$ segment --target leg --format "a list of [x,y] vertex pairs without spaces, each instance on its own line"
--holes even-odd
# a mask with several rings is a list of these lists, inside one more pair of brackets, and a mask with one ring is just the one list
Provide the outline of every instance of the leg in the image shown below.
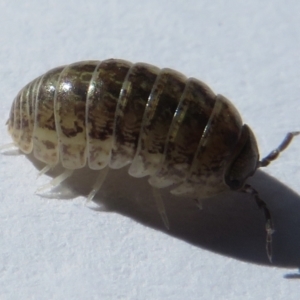
[[38,177],[42,176],[43,175],[49,171],[51,169],[55,167],[54,165],[47,165],[42,169],[41,169],[37,176]]
[[194,200],[196,204],[196,206],[200,209],[198,210],[203,210],[203,203],[202,199],[198,198],[195,198]]
[[0,149],[1,153],[2,151],[5,152],[5,151],[18,150],[18,147],[14,144],[16,143],[10,143],[2,145],[1,144]]
[[92,189],[87,198],[86,203],[91,202],[94,197],[98,191],[99,191],[103,184],[104,180],[105,180],[108,173],[109,168],[108,166],[101,170],[100,171],[100,172],[96,180],[96,181],[93,186]]
[[74,170],[65,169],[65,171],[61,174],[54,178],[48,183],[44,185],[37,189],[36,193],[38,193],[50,188],[56,187],[57,186],[64,181],[73,174]]
[[15,156],[23,154],[22,152],[15,143],[8,143],[10,144],[5,144],[0,146],[0,151],[1,155],[11,156]]
[[165,226],[168,230],[170,229],[169,222],[165,209],[164,203],[160,193],[157,188],[153,187],[152,189],[154,198],[156,202],[157,207],[160,215]]
[[300,131],[295,131],[297,132],[289,132],[284,139],[281,144],[277,148],[272,151],[264,158],[259,162],[258,167],[264,167],[268,165],[279,156],[280,153],[286,149],[291,142],[294,137],[300,134]]
[[266,230],[266,249],[269,261],[272,262],[272,235],[274,232],[273,222],[272,221],[270,212],[266,204],[263,200],[259,198],[258,192],[252,187],[249,185],[245,185],[243,190],[242,191],[249,194],[253,195],[258,206],[264,211],[266,222],[265,228]]

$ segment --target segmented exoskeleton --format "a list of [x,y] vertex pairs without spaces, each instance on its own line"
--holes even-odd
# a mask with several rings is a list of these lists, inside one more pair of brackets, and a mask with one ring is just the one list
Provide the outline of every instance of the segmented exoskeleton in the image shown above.
[[[242,123],[242,119],[233,105],[224,96],[216,95],[205,83],[193,78],[188,78],[172,69],[161,69],[145,63],[133,64],[123,60],[111,59],[102,61],[84,61],[53,69],[32,81],[22,89],[14,100],[8,122],[8,129],[16,146],[27,154],[32,152],[36,158],[46,164],[45,171],[59,163],[67,170],[51,183],[56,185],[72,174],[72,170],[81,168],[88,164],[89,168],[97,170],[117,169],[129,165],[128,173],[135,177],[149,176],[149,183],[157,189],[173,185],[172,194],[190,194],[202,199],[229,190],[235,190],[252,193],[266,214],[267,246],[269,258],[271,258],[271,237],[273,229],[270,213],[265,204],[258,196],[256,191],[244,182],[260,167],[265,166],[287,147],[291,139],[300,132],[289,133],[281,145],[260,162],[256,140],[250,128]],[[92,198],[102,185],[105,175],[101,175],[88,198]]]

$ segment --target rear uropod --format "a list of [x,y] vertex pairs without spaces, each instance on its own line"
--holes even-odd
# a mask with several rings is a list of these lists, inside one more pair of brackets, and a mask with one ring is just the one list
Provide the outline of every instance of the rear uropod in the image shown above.
[[190,195],[198,199],[213,196],[229,190],[251,193],[258,204],[264,211],[266,219],[267,240],[266,244],[268,257],[271,261],[271,246],[273,227],[270,213],[265,203],[254,189],[245,183],[248,177],[253,175],[258,168],[266,166],[279,155],[299,132],[288,133],[282,144],[265,158],[260,161],[256,140],[250,128],[244,124],[236,108],[224,96],[216,95],[205,83],[193,78],[189,78],[171,69],[161,69],[145,63],[131,63],[117,58],[101,61],[84,61],[53,69],[29,83],[20,92],[13,102],[7,126],[14,143],[25,154],[33,153],[35,158],[45,163],[44,173],[59,163],[65,170],[62,174],[52,180],[47,187],[56,186],[72,174],[75,169],[83,168],[87,164],[90,169],[101,170],[88,199],[92,199],[100,188],[109,168],[116,169],[129,165],[128,172],[133,177],[149,176],[149,182],[154,188],[154,193],[160,213],[167,227],[168,223],[162,200],[156,189],[173,186],[171,193],[179,195]]

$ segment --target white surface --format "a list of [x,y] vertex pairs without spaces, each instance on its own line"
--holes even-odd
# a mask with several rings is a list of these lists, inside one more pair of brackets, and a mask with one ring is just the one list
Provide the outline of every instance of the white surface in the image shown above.
[[[171,221],[171,232],[165,232],[155,208],[148,185],[142,180],[132,180],[122,171],[108,179],[106,187],[96,200],[107,199],[108,211],[100,211],[84,206],[84,196],[66,201],[42,198],[34,193],[38,186],[50,179],[46,175],[36,181],[37,169],[23,156],[0,156],[0,299],[193,299],[299,299],[299,279],[288,279],[284,275],[295,273],[297,269],[286,269],[300,265],[299,227],[300,197],[281,184],[285,184],[296,192],[300,192],[299,152],[300,144],[299,138],[266,172],[277,178],[279,182],[261,172],[251,181],[271,208],[277,230],[274,236],[274,264],[269,266],[264,249],[264,218],[249,196],[237,200],[235,195],[204,201],[204,211],[197,212],[191,200],[181,201],[164,194]],[[231,99],[256,134],[263,155],[279,144],[286,132],[300,129],[299,113],[300,75],[300,4],[299,0],[279,1],[196,1],[139,1],[135,0],[119,1],[10,1],[0,0],[0,85],[1,91],[0,116],[2,120],[0,128],[1,143],[11,142],[4,127],[14,95],[29,81],[50,69],[59,65],[87,59],[121,58],[136,62],[143,61],[162,67],[172,67],[187,75],[202,79],[216,91]]]

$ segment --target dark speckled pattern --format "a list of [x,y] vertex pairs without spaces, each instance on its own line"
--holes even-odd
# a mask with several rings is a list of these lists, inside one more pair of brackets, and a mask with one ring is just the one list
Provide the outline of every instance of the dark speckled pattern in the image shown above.
[[[224,180],[225,174],[233,174],[229,169],[234,158],[240,166],[247,165],[238,159],[240,149],[258,159],[258,153],[255,138],[245,130],[242,143],[240,139],[243,126],[240,115],[231,103],[223,96],[216,96],[209,87],[200,81],[193,78],[188,79],[183,75],[171,69],[160,69],[154,66],[142,63],[133,64],[124,60],[110,59],[102,61],[84,61],[54,69],[37,78],[22,89],[13,102],[8,123],[8,129],[16,145],[25,153],[33,151],[36,158],[51,166],[60,162],[67,169],[77,169],[87,165],[92,169],[100,170],[107,166],[117,169],[129,164],[129,174],[136,177],[150,176],[149,183],[156,187],[164,187],[177,183],[173,194],[197,193],[198,197],[205,197],[220,193],[230,188]],[[243,174],[254,173],[248,172],[244,170]],[[236,169],[234,174],[239,173]]]

